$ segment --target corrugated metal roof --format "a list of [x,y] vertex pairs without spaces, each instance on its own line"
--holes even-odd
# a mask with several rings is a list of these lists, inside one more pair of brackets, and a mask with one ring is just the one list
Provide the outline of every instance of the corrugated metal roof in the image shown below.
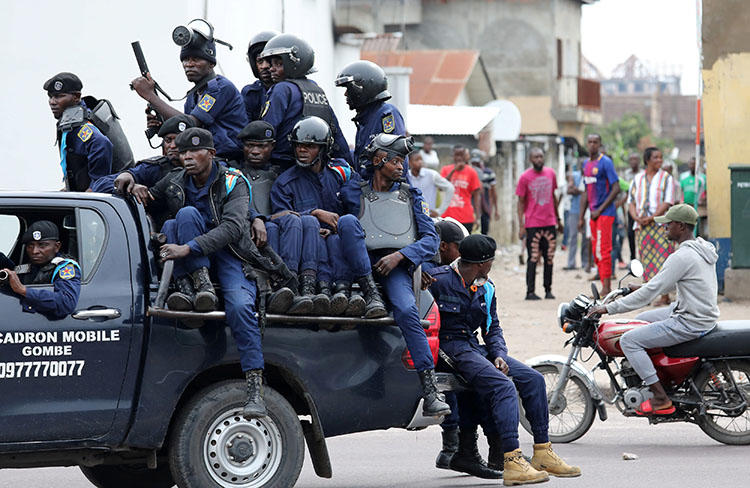
[[419,135],[471,135],[476,137],[501,112],[499,107],[482,107],[410,104],[407,110],[407,129],[410,134]]

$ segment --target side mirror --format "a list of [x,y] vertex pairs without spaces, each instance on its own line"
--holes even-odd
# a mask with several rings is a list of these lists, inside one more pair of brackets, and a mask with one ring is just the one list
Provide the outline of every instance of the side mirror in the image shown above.
[[599,292],[595,283],[591,283],[591,289],[594,300],[596,301],[600,300],[600,296]]
[[643,264],[638,260],[633,259],[630,263],[628,267],[629,274],[637,278],[643,277],[644,269]]

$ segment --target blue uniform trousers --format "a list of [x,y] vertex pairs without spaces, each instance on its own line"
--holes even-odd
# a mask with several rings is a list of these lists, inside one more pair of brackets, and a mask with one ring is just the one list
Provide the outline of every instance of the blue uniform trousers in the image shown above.
[[[242,370],[263,369],[264,363],[261,342],[261,335],[255,310],[256,296],[257,292],[256,283],[247,279],[242,268],[242,262],[227,249],[223,249],[209,256],[200,256],[192,255],[175,261],[175,276],[180,277],[201,267],[209,268],[220,284],[228,324],[238,348]],[[169,220],[164,224],[162,231],[167,237],[168,243],[185,244],[196,237],[206,233],[207,229],[202,216],[195,207],[189,206],[179,210],[175,219]]]
[[459,427],[463,430],[473,430],[479,425],[481,425],[485,436],[498,433],[498,428],[486,404],[480,401],[479,396],[473,391],[460,392],[458,393],[449,391],[444,393],[446,400],[451,410],[451,414],[446,416],[441,424],[442,430],[452,430]]
[[459,374],[466,379],[479,398],[480,402],[487,406],[502,440],[504,452],[509,452],[519,448],[518,437],[519,409],[516,395],[520,395],[527,419],[531,424],[535,443],[543,443],[548,441],[548,410],[545,381],[542,375],[518,360],[508,356],[506,362],[510,368],[507,376],[497,369],[488,357],[486,348],[474,339],[459,335],[453,336],[447,334],[441,338],[441,349],[453,359]]
[[344,279],[349,282],[372,273],[370,258],[366,248],[364,231],[357,217],[350,214],[339,216],[337,234],[330,236],[328,248],[333,269],[334,279]]
[[289,214],[265,222],[268,243],[280,256],[289,268],[296,273],[308,270],[318,270],[318,256],[319,224],[316,218],[308,215],[298,216],[294,214]]

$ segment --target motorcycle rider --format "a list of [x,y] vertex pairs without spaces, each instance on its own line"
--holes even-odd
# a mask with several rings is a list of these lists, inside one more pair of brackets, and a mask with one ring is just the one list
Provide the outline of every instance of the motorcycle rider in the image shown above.
[[673,305],[642,314],[638,318],[653,321],[649,324],[629,331],[622,336],[620,343],[626,358],[654,395],[652,399],[642,403],[636,413],[640,415],[668,415],[674,412],[675,408],[658,378],[655,369],[646,350],[674,345],[700,337],[712,329],[718,320],[716,264],[718,256],[713,245],[699,237],[695,238],[693,232],[699,216],[690,205],[680,204],[672,207],[662,216],[654,217],[655,222],[667,225],[668,238],[678,243],[679,248],[667,258],[658,273],[648,282],[641,286],[631,286],[635,291],[622,299],[594,309],[591,314],[615,314],[628,312],[647,306],[657,297],[676,287],[678,300]]

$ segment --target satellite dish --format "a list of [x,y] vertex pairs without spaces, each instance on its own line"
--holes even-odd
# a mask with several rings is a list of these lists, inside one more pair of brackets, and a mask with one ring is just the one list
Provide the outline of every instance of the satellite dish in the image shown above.
[[519,137],[521,129],[521,113],[517,106],[509,100],[493,100],[484,105],[487,107],[496,107],[500,109],[499,114],[493,120],[492,129],[492,137],[494,141],[516,141]]

